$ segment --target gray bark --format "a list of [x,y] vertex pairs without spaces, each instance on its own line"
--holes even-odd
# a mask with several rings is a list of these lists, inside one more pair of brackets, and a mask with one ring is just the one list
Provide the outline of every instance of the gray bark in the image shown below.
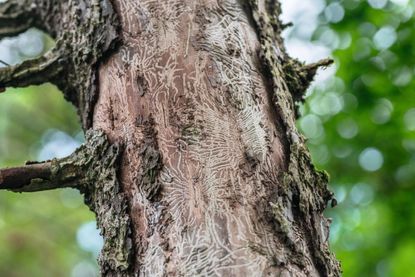
[[16,35],[33,25],[51,34],[57,41],[56,47],[43,57],[0,70],[0,87],[23,86],[50,81],[58,85],[66,96],[78,109],[87,137],[87,143],[67,158],[11,169],[0,170],[0,188],[18,191],[35,191],[68,186],[78,188],[85,196],[86,203],[96,214],[105,242],[100,259],[102,276],[340,276],[339,264],[329,250],[328,241],[329,221],[322,216],[328,202],[336,203],[327,187],[327,175],[314,169],[303,138],[295,126],[295,101],[300,101],[318,67],[330,65],[331,60],[324,60],[316,64],[304,65],[286,54],[280,34],[283,27],[277,16],[281,13],[278,1],[268,0],[137,1],[133,0],[94,1],[10,0],[0,5],[0,37]]

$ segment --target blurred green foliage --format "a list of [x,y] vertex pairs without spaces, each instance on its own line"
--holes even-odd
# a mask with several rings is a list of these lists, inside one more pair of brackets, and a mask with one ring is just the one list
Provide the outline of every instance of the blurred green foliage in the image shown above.
[[319,25],[311,38],[314,43],[321,44],[331,49],[335,60],[336,74],[323,83],[317,84],[303,107],[303,118],[299,120],[299,125],[309,139],[308,143],[314,160],[319,168],[327,170],[331,176],[331,184],[339,203],[338,207],[328,211],[327,215],[333,218],[331,234],[331,245],[341,262],[345,276],[415,276],[415,93],[415,40],[414,17],[415,1],[399,0],[371,0],[365,1],[349,0],[339,1],[329,0],[319,16]]

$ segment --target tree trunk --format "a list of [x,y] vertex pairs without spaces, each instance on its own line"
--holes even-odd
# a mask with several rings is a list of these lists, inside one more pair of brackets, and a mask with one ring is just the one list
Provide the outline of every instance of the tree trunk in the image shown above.
[[327,188],[327,176],[313,167],[302,137],[295,127],[295,102],[301,99],[318,66],[328,66],[329,60],[305,66],[287,56],[280,35],[283,26],[278,19],[280,8],[276,0],[179,0],[157,1],[150,0],[76,1],[39,0],[35,1],[10,0],[0,7],[0,37],[18,33],[33,25],[44,30],[57,38],[57,45],[50,53],[37,60],[0,70],[0,87],[21,86],[49,81],[59,85],[68,100],[77,105],[87,137],[87,143],[68,158],[0,171],[0,187],[17,191],[33,191],[67,186],[79,188],[85,195],[86,202],[95,213],[105,241],[100,260],[102,276],[340,276],[340,267],[328,247],[329,222],[322,213],[329,201],[335,202]]

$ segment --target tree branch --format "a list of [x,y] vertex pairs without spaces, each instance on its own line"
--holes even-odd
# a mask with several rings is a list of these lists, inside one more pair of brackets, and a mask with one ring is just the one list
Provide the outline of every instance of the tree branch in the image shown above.
[[57,49],[53,49],[44,55],[38,58],[25,61],[17,65],[0,68],[0,90],[9,87],[25,87],[31,85],[38,85],[47,82],[51,82],[55,83],[56,78],[61,75],[65,66],[65,59],[59,54]]
[[21,167],[9,168],[4,169],[0,169],[0,189],[8,189],[12,190],[21,188],[30,185],[31,181],[35,179],[50,180],[51,176],[51,162],[44,162],[46,163],[32,164]]
[[11,168],[0,169],[0,190],[10,190],[16,192],[28,192],[41,191],[68,187],[77,188],[83,192],[91,190],[90,186],[95,184],[98,175],[103,173],[98,169],[111,167],[115,166],[116,160],[120,153],[118,145],[110,145],[105,134],[101,131],[91,130],[86,133],[87,141],[72,154],[65,158],[42,162],[30,162],[23,166]]
[[303,67],[303,71],[305,71],[312,77],[310,78],[314,78],[315,73],[316,75],[316,70],[320,68],[322,68],[324,69],[334,63],[334,60],[330,58],[326,58],[326,59],[319,60],[318,62],[309,64],[310,65],[306,65]]
[[2,60],[0,60],[0,63],[6,66],[11,66],[9,64]]
[[303,102],[305,93],[313,80],[319,68],[325,68],[332,64],[334,61],[329,58],[323,59],[315,63],[312,63],[308,65],[305,65],[297,60],[289,58],[287,62],[284,65],[284,72],[288,87],[293,97],[293,101]]
[[83,174],[78,165],[75,165],[72,155],[63,159],[56,159],[49,161],[27,164],[24,166],[4,169],[0,169],[0,189],[5,189],[17,192],[31,192],[49,190],[67,187],[76,187],[77,183],[82,181]]

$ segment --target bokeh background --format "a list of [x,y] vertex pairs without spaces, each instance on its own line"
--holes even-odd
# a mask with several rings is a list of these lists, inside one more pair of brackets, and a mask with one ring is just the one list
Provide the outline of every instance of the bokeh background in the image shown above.
[[318,168],[328,171],[331,177],[331,186],[340,205],[326,212],[333,220],[330,237],[331,246],[342,265],[344,276],[415,276],[415,81],[415,21],[414,16],[415,0],[345,0],[341,1],[307,0],[284,0],[283,20],[294,22],[294,27],[285,32],[287,50],[295,57],[310,63],[330,55],[335,59],[335,65],[319,75],[314,85],[308,92],[308,98],[302,108],[302,118],[298,121],[298,125],[307,138],[313,159]]
[[[415,0],[281,0],[283,8],[283,21],[295,24],[284,32],[287,50],[292,56],[309,63],[331,56],[335,59],[335,65],[319,73],[313,86],[308,90],[306,103],[301,106],[302,117],[297,124],[307,138],[314,162],[319,169],[328,171],[331,177],[331,186],[340,205],[327,211],[327,216],[333,219],[330,238],[331,246],[342,265],[344,276],[415,276],[415,81],[415,21],[414,16]],[[102,245],[93,215],[83,203],[82,197],[74,190],[66,190],[26,194],[17,194],[0,191],[0,276],[12,277],[29,276],[56,276],[87,277],[98,276],[96,258]],[[27,160],[41,160],[68,155],[83,141],[83,135],[74,109],[52,85],[45,85],[23,89],[10,89],[0,96],[0,167],[20,165]],[[50,39],[36,30],[30,30],[21,36],[0,41],[0,60],[12,64],[40,55],[54,44]]]

